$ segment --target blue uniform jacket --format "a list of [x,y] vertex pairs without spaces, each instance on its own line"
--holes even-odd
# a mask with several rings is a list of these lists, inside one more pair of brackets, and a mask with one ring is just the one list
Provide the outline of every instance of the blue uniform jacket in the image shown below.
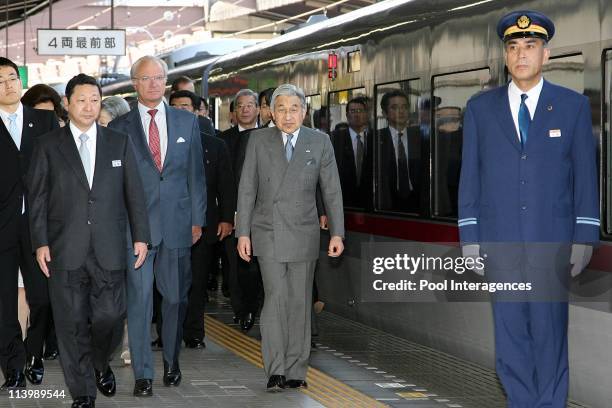
[[528,140],[522,148],[511,115],[508,97],[508,87],[504,86],[481,93],[471,98],[466,107],[464,122],[463,154],[459,192],[459,230],[462,244],[486,242],[598,243],[600,227],[595,142],[592,131],[590,106],[588,98],[571,90],[544,81],[535,113],[528,132]]

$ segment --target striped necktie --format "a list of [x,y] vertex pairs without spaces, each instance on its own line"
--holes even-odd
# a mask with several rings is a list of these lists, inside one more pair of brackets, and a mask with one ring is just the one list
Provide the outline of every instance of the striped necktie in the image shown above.
[[290,162],[291,159],[293,154],[294,148],[292,141],[295,135],[291,134],[287,134],[287,141],[285,147],[285,153],[287,161]]

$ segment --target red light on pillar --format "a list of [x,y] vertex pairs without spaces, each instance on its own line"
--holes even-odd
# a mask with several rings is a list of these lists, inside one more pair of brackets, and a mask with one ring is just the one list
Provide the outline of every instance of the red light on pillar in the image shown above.
[[328,55],[328,78],[332,79],[332,80],[336,78],[337,76],[337,55],[334,53],[332,53]]

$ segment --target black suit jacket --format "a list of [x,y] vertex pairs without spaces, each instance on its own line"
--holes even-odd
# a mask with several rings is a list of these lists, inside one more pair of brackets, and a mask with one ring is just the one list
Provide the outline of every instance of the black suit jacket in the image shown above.
[[[0,171],[0,251],[17,245],[18,239],[19,218],[22,212],[22,203],[25,193],[25,176],[30,164],[34,140],[41,135],[59,127],[58,122],[53,112],[44,110],[37,110],[23,105],[23,123],[21,145],[19,150],[1,119],[0,122],[0,163],[2,163],[2,171]],[[26,198],[26,215],[28,212],[28,203]]]
[[231,158],[233,171],[235,176],[236,186],[239,185],[242,169],[246,154],[246,149],[250,132],[256,129],[250,129],[240,132],[238,126],[234,126],[221,133],[219,137],[227,144]]
[[33,249],[49,245],[51,257],[50,268],[58,270],[74,270],[82,266],[92,247],[99,265],[108,270],[126,269],[126,224],[129,219],[134,242],[150,242],[150,236],[144,192],[135,158],[127,136],[110,129],[97,126],[95,167],[92,188],[89,187],[79,153],[70,128],[66,126],[39,138],[35,146],[28,178],[30,209],[30,228]]
[[397,188],[397,161],[394,147],[390,131],[388,127],[381,129],[379,133],[380,156],[381,160],[380,166],[381,168],[379,184],[380,188],[381,209],[386,210],[393,210],[419,213],[422,207],[423,194],[421,192],[423,185],[423,178],[427,174],[424,170],[424,162],[422,159],[421,138],[418,126],[407,127],[409,177],[414,190],[410,192],[400,192]]
[[372,130],[366,129],[365,148],[361,176],[359,183],[357,181],[356,161],[350,134],[348,127],[340,127],[332,132],[331,138],[339,173],[342,190],[344,206],[351,207],[364,208],[368,209],[372,208],[372,181],[373,157]]
[[200,131],[200,132],[209,136],[214,136],[216,135],[216,131],[210,119],[206,117],[198,115],[198,123]]
[[218,223],[223,222],[234,223],[234,215],[236,210],[237,194],[237,189],[234,176],[229,152],[225,142],[221,139],[214,136],[210,136],[202,132],[202,139],[204,155],[204,162],[206,178],[207,196],[207,210],[206,214],[207,222],[203,235],[203,239],[209,244],[217,243],[218,237],[216,236]]

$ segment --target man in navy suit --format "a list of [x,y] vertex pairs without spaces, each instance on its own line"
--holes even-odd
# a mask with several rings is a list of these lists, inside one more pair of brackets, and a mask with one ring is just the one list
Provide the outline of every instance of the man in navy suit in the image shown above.
[[568,393],[568,376],[567,336],[568,310],[566,286],[569,274],[576,275],[587,265],[594,245],[599,241],[599,218],[595,146],[588,98],[542,79],[542,67],[549,57],[548,42],[554,34],[554,23],[541,13],[530,11],[517,11],[502,17],[496,30],[504,43],[506,65],[511,77],[509,84],[474,96],[467,104],[464,119],[463,157],[459,193],[459,228],[464,257],[486,256],[485,270],[489,280],[533,283],[535,290],[526,301],[522,297],[494,299],[493,310],[495,327],[496,369],[507,395],[508,407],[565,407]]
[[197,118],[193,114],[170,107],[163,101],[167,72],[167,67],[164,61],[151,56],[145,56],[136,61],[131,69],[131,77],[138,96],[138,106],[110,123],[110,127],[127,134],[133,145],[146,197],[151,234],[152,248],[141,270],[127,269],[128,322],[129,341],[135,378],[134,396],[152,396],[153,362],[151,348],[150,331],[153,303],[153,277],[163,298],[162,307],[163,330],[162,334],[164,369],[163,381],[165,386],[179,386],[181,378],[178,359],[191,279],[190,251],[192,245],[199,240],[205,225],[206,196],[202,146]]

